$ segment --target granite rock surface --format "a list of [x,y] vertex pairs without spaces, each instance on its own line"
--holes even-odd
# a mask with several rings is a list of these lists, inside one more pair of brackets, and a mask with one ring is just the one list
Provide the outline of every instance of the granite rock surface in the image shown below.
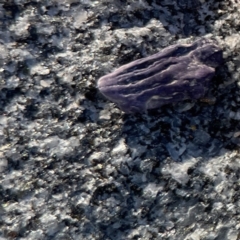
[[[154,239],[169,240],[238,240],[240,229],[240,185],[239,180],[240,164],[240,80],[240,10],[239,1],[231,0],[218,1],[214,0],[130,0],[61,0],[1,0],[0,5],[0,205],[0,240],[71,240],[75,239],[94,240],[150,240]],[[223,52],[224,64],[216,70],[209,90],[215,101],[182,102],[178,106],[166,105],[147,114],[125,114],[113,103],[104,98],[96,88],[96,80],[117,68],[136,60],[150,56],[167,47],[176,44],[190,44],[199,38],[216,39]]]

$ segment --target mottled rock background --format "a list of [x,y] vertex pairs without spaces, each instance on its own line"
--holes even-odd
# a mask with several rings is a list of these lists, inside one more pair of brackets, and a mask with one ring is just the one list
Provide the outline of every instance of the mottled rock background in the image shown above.
[[[240,88],[240,3],[236,0],[191,0],[128,0],[58,0],[1,0],[0,5],[0,151],[0,202],[0,239],[57,240],[87,239],[108,240],[152,239],[181,240],[240,239],[240,157],[239,153],[240,137]],[[96,82],[100,77],[125,63],[156,53],[162,48],[178,42],[190,42],[203,36],[216,38],[224,52],[225,63],[217,72],[207,98],[200,101],[165,107],[145,115],[125,115],[112,103],[106,100],[96,89]]]

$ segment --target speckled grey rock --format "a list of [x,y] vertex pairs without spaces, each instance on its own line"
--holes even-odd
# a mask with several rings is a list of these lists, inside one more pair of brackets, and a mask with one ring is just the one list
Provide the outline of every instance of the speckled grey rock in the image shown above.
[[203,38],[190,44],[178,44],[170,46],[153,55],[134,61],[119,68],[113,72],[99,79],[98,83],[98,87],[102,94],[115,103],[124,111],[128,113],[135,112],[140,112],[159,107],[163,105],[189,99],[198,99],[204,96],[209,86],[209,82],[215,74],[215,68],[221,64],[223,60],[222,55],[222,50],[211,40]]
[[[65,0],[61,1],[51,0],[37,1],[16,0],[12,1],[0,1],[0,77],[1,81],[0,96],[0,187],[1,221],[0,240],[64,240],[68,239],[101,240],[148,240],[157,239],[166,240],[205,239],[238,240],[240,230],[240,210],[239,206],[240,138],[240,12],[239,1],[168,0],[138,1],[106,0],[94,1]],[[112,103],[104,104],[96,92],[95,79],[99,74],[99,69],[112,69],[111,62],[124,62],[135,54],[156,53],[160,49],[173,44],[175,39],[186,42],[193,42],[184,35],[185,30],[192,36],[215,37],[224,52],[224,63],[217,75],[219,86],[214,92],[215,105],[204,104],[184,103],[174,108],[164,108],[160,114],[124,115]]]

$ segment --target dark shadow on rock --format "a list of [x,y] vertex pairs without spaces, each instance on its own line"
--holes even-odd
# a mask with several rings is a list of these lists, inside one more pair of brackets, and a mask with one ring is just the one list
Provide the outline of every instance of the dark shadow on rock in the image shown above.
[[[124,115],[125,121],[122,132],[126,137],[126,141],[130,148],[134,148],[138,145],[148,149],[142,153],[141,157],[146,158],[157,158],[161,161],[168,157],[172,158],[175,161],[181,161],[188,158],[195,157],[210,158],[218,155],[222,148],[233,150],[238,148],[239,142],[236,138],[232,138],[234,133],[240,131],[240,125],[235,116],[230,117],[230,112],[237,112],[237,106],[232,106],[232,103],[240,89],[234,84],[227,86],[227,82],[223,79],[229,78],[230,74],[226,66],[221,66],[217,71],[215,77],[212,79],[210,88],[207,96],[194,102],[188,101],[174,105],[168,105],[164,106],[159,110],[151,110],[146,114]],[[182,110],[190,105],[190,110],[182,111]]]
[[108,16],[108,20],[111,25],[112,29],[125,28],[130,28],[136,26],[140,27],[145,25],[152,19],[158,19],[169,32],[180,37],[187,37],[192,35],[201,36],[207,33],[211,33],[212,26],[215,20],[219,18],[218,10],[222,8],[221,3],[225,1],[213,1],[203,2],[199,0],[187,0],[169,1],[147,0],[144,6],[135,2],[130,3],[126,1],[122,1],[118,1],[110,2],[105,4],[113,11],[106,12],[106,15],[104,17]]

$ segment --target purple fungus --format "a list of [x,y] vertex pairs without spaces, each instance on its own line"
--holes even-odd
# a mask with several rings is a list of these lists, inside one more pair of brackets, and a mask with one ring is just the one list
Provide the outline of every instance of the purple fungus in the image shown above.
[[223,63],[222,51],[217,45],[215,41],[203,38],[190,44],[176,44],[165,48],[153,55],[140,59],[134,61],[128,64],[122,66],[111,73],[99,78],[97,86],[101,93],[107,98],[118,105],[119,108],[127,113],[139,112],[143,112],[149,109],[153,109],[158,108],[166,104],[175,103],[188,99],[195,100],[204,97],[208,89],[210,81],[215,73],[215,68]]

